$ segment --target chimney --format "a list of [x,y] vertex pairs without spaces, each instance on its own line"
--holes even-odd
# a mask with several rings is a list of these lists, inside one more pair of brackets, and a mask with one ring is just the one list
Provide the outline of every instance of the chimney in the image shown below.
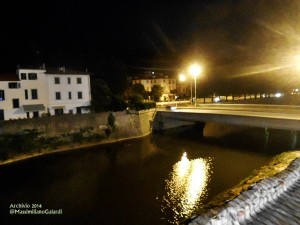
[[59,72],[65,73],[65,66],[61,66],[63,67],[59,67]]

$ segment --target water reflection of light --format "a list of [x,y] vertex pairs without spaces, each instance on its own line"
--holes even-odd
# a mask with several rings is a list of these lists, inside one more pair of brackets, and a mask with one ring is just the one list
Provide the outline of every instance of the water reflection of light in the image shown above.
[[207,184],[209,179],[210,163],[210,159],[204,159],[200,158],[192,160],[188,160],[187,153],[184,153],[180,161],[174,164],[172,172],[170,174],[170,178],[166,182],[166,190],[167,192],[163,199],[162,210],[163,211],[168,214],[172,213],[172,219],[171,223],[178,223],[178,221],[185,218],[191,214],[196,208],[201,206],[201,201],[203,201],[206,195],[207,191]]

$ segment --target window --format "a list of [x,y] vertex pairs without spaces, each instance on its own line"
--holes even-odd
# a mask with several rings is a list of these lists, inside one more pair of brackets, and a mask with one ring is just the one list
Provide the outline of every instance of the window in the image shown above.
[[19,108],[19,99],[12,99],[13,104],[13,108]]
[[38,111],[34,111],[33,114],[33,118],[38,118],[39,116],[39,112]]
[[4,116],[4,110],[0,109],[0,120],[4,120],[5,119]]
[[78,99],[82,99],[82,92],[78,92]]
[[0,90],[0,101],[4,101],[5,99],[5,94],[4,90]]
[[55,115],[63,115],[64,114],[64,110],[62,109],[54,109],[55,113]]
[[77,84],[81,84],[82,83],[82,79],[81,78],[77,78]]
[[21,73],[21,80],[26,80],[27,78],[26,73]]
[[56,77],[54,78],[55,84],[60,84],[60,78],[59,77]]
[[37,80],[37,73],[28,73],[28,79],[31,80]]
[[68,92],[69,99],[72,99],[72,93],[70,92]]
[[25,89],[25,99],[28,99],[28,91],[29,90]]
[[38,99],[38,93],[37,89],[31,89],[31,95],[32,99]]
[[57,100],[61,100],[61,93],[59,92],[55,92],[56,101]]
[[68,84],[71,84],[71,78],[69,77],[66,79],[68,80]]
[[21,87],[20,84],[21,83],[15,82],[10,82],[9,84],[8,82],[8,87],[11,89],[16,89]]
[[76,110],[77,115],[78,114],[82,114],[81,107],[77,107]]

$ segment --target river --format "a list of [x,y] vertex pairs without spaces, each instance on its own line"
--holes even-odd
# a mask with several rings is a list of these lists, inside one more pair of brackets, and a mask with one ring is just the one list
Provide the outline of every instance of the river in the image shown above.
[[[225,143],[224,140],[210,140],[202,139],[195,129],[181,131],[176,130],[158,134],[152,134],[144,138],[127,141],[119,143],[103,145],[81,150],[77,150],[48,155],[0,167],[0,201],[1,224],[31,224],[68,225],[80,224],[91,225],[95,224],[106,225],[156,225],[175,224],[190,215],[193,210],[208,202],[214,196],[238,183],[252,172],[265,164],[278,152],[272,151],[261,151],[257,142],[249,142],[246,147],[241,145],[235,146],[230,141]],[[59,213],[56,215],[25,215],[34,207],[33,213]],[[24,215],[14,215],[20,213]]]

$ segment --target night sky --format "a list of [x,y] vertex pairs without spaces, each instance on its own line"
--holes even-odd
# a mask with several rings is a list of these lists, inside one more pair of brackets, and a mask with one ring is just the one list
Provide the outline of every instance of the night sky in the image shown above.
[[204,73],[203,81],[208,80],[216,82],[220,79],[249,79],[260,82],[261,86],[269,84],[280,85],[291,87],[297,83],[299,71],[295,68],[300,55],[300,25],[300,3],[296,0],[239,0],[144,1],[54,1],[28,1],[10,1],[1,7],[0,22],[1,27],[0,40],[0,72],[13,72],[18,64],[22,66],[38,65],[44,63],[48,66],[60,66],[64,65],[76,69],[87,69],[97,74],[107,61],[113,61],[123,65],[128,69],[154,68],[178,72],[190,62],[196,61],[203,65]]

